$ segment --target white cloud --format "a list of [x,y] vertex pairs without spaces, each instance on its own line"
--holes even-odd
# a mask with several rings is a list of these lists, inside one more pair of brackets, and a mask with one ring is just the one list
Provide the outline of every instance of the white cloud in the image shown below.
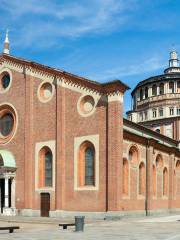
[[0,9],[2,17],[0,24],[1,29],[6,27],[10,28],[12,34],[15,39],[15,45],[26,47],[33,45],[39,48],[43,46],[45,47],[52,46],[63,38],[75,38],[87,34],[98,34],[103,32],[106,33],[110,32],[126,23],[129,18],[129,13],[135,9],[139,0],[93,0],[89,1],[85,0],[73,1],[68,1],[36,0],[26,0],[28,1],[16,0],[10,1],[4,0],[0,0]]
[[91,76],[91,78],[97,80],[102,81],[116,79],[120,79],[123,77],[137,75],[147,73],[149,72],[158,70],[164,67],[165,66],[161,63],[165,61],[163,61],[158,57],[155,56],[151,57],[146,60],[131,65],[127,65],[124,67],[116,67],[102,72],[102,75],[101,73],[97,75]]

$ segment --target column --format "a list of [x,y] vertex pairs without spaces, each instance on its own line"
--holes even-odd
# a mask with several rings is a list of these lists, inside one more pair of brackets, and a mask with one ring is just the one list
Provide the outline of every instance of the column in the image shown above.
[[143,92],[143,101],[145,98],[145,88],[142,88]]
[[14,208],[15,208],[15,178],[12,179],[11,188],[11,207]]
[[165,94],[169,93],[168,87],[168,83],[165,83]]
[[7,177],[5,177],[5,208],[8,208],[9,206],[9,195],[8,182],[9,178]]
[[174,93],[177,93],[177,81],[175,81],[174,84]]
[[157,86],[157,95],[160,95],[160,88],[161,87]]
[[151,97],[152,95],[152,86],[148,88],[148,96]]

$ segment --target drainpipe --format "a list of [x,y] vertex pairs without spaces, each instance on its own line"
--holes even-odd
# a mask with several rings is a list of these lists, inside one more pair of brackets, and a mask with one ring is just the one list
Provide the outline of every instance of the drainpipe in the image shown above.
[[108,118],[108,114],[109,116],[108,111],[108,98],[107,96],[107,100],[106,113],[106,212],[108,212],[108,199],[109,201],[108,196],[108,182],[109,184],[108,175],[108,136],[109,138],[108,133],[108,129],[109,131],[108,126],[109,125]]
[[55,142],[55,163],[54,161],[55,167],[55,177],[54,181],[55,187],[55,211],[57,208],[57,161],[58,153],[57,155],[58,147],[57,140],[58,136],[57,131],[58,133],[58,119],[57,121],[58,113],[57,115],[58,107],[58,99],[57,101],[58,96],[57,83],[57,79],[55,74],[53,82],[55,87],[56,99],[56,107],[55,105],[56,114],[55,124],[56,128],[55,126],[56,131],[55,136],[56,136],[55,139],[56,139]]

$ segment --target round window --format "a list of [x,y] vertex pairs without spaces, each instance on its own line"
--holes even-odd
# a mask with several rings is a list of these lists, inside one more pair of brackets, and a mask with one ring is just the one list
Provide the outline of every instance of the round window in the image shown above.
[[5,143],[9,141],[13,136],[15,132],[16,126],[16,115],[14,109],[8,105],[4,105],[0,107],[0,143]]
[[11,78],[9,73],[5,71],[6,72],[2,72],[0,76],[0,90],[1,92],[5,92],[9,89],[11,81]]
[[54,90],[54,86],[49,82],[45,82],[41,84],[38,91],[38,94],[40,101],[45,102],[49,101],[52,97],[53,95]]
[[95,104],[95,102],[93,98],[94,97],[88,96],[84,96],[86,97],[83,97],[80,103],[80,107],[82,112],[85,114],[86,114],[90,113],[93,109]]
[[5,89],[9,86],[10,82],[10,78],[9,74],[5,74],[2,78],[1,81],[2,87]]
[[85,95],[87,96],[81,96],[78,101],[77,105],[77,109],[80,115],[84,117],[87,117],[93,114],[96,108],[95,105],[96,107],[96,103],[93,97],[89,95]]

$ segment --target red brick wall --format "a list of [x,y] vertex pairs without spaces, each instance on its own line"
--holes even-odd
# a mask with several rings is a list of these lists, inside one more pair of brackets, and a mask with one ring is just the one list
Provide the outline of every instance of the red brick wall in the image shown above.
[[[37,95],[38,88],[41,81],[31,76],[25,76],[21,73],[13,72],[13,78],[11,87],[8,92],[0,95],[0,103],[7,102],[13,104],[18,114],[18,128],[16,134],[10,143],[1,146],[1,149],[6,149],[12,152],[16,159],[17,168],[16,185],[16,207],[19,209],[27,208],[34,209],[40,209],[40,193],[35,190],[35,143],[40,142],[54,140],[56,141],[56,181],[55,192],[51,191],[51,210],[86,211],[94,211],[145,210],[145,196],[139,195],[139,164],[143,161],[146,167],[146,146],[143,144],[126,139],[123,140],[123,104],[117,101],[111,102],[99,101],[95,111],[90,117],[82,117],[77,110],[77,102],[81,95],[80,93],[58,86],[53,97],[49,102],[45,103],[40,102]],[[96,135],[99,134],[99,189],[94,191],[74,191],[74,138],[89,135]],[[163,184],[162,180],[163,168],[161,172],[157,173],[157,198],[153,196],[153,181],[149,181],[150,189],[149,196],[151,200],[149,207],[151,209],[166,209],[170,207],[175,208],[180,207],[179,200],[180,199],[179,188],[174,186],[179,182],[178,172],[175,168],[173,157],[167,153],[154,147],[150,154],[149,165],[150,177],[147,179],[153,179],[153,175],[152,168],[156,158],[157,154],[161,154],[163,158],[164,166],[167,166],[169,183],[170,177],[175,169],[176,175],[173,179],[169,187],[168,197],[162,197],[162,188]],[[136,146],[138,150],[138,160],[135,165],[129,162],[129,178],[128,182],[129,186],[129,191],[127,196],[123,196],[123,157],[129,161],[127,155],[129,150],[132,145]],[[172,200],[171,204],[168,202],[172,193]],[[171,161],[172,169],[168,166]],[[146,176],[142,176],[145,182]]]

